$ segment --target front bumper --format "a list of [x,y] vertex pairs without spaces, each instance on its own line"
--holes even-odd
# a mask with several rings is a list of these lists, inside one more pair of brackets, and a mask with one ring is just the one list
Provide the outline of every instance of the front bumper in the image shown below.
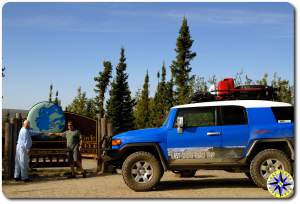
[[121,152],[119,149],[106,149],[105,151],[104,149],[102,160],[103,158],[103,161],[111,164],[116,165],[121,158],[122,153]]

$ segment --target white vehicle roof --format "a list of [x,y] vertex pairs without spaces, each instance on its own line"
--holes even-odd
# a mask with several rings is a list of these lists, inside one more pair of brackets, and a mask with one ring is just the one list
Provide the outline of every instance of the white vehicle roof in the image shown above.
[[180,105],[172,107],[173,108],[183,108],[200,107],[219,106],[228,106],[233,105],[238,106],[242,106],[246,108],[254,108],[271,107],[275,107],[292,106],[292,105],[288,103],[271,101],[259,100],[230,100],[226,101],[216,101],[208,102],[194,103],[182,105]]

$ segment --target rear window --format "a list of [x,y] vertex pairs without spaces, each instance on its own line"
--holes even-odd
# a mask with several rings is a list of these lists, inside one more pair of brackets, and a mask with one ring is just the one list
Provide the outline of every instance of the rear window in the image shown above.
[[278,123],[293,123],[294,121],[294,108],[292,107],[273,107],[271,108],[273,112],[275,118]]

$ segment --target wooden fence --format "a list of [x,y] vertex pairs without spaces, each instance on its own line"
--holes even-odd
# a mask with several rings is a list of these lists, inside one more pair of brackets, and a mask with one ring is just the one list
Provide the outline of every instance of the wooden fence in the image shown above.
[[[38,140],[33,140],[33,145],[31,150],[30,161],[30,167],[33,168],[58,167],[62,167],[69,166],[69,162],[68,162],[65,149],[66,141],[61,139],[61,140],[48,141]],[[104,138],[112,136],[112,127],[110,123],[108,123],[106,118],[100,118],[95,121],[95,131],[91,133],[82,129],[89,126],[84,122],[80,121],[80,124],[83,125],[80,131],[87,134],[82,134],[83,145],[81,152],[83,157],[85,157],[97,159],[97,169],[98,173],[103,173],[104,169],[104,164],[102,160],[102,156],[104,144]],[[16,144],[19,132],[22,126],[23,119],[20,114],[16,114],[16,116],[12,118],[5,122],[2,122],[3,127],[2,130],[2,144],[5,146],[2,149],[2,155],[3,179],[12,179],[13,177],[15,158]],[[67,120],[69,119],[67,116]],[[87,120],[90,118],[86,118]]]
[[9,121],[2,123],[3,127],[2,132],[2,138],[4,135],[4,138],[2,139],[4,146],[2,153],[2,158],[3,158],[2,162],[3,172],[3,177],[4,179],[9,178],[13,178],[14,163],[15,159],[16,143],[19,131],[21,129],[22,125],[22,119],[21,114],[16,114],[15,118],[10,118]]

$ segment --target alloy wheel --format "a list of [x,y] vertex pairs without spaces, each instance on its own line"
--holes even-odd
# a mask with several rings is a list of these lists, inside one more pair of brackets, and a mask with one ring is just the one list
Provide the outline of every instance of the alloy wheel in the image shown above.
[[131,174],[136,182],[141,183],[145,183],[149,181],[153,176],[153,169],[150,163],[149,163],[145,161],[139,161],[135,163],[134,164],[131,169]]

